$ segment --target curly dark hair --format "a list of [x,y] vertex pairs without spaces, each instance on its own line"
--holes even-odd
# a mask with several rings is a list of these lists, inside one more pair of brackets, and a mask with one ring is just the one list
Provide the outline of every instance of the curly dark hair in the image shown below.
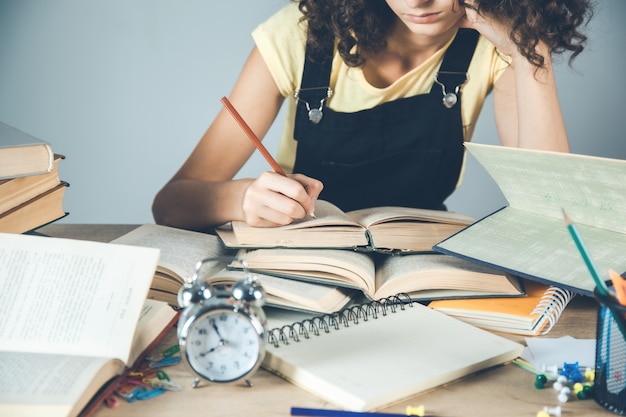
[[[511,22],[511,31],[510,36],[517,46],[520,53],[539,69],[545,65],[544,58],[536,52],[536,47],[540,41],[546,44],[551,54],[571,53],[569,63],[582,51],[588,38],[579,30],[587,24],[593,13],[591,0],[474,0],[470,2],[463,0],[457,0],[460,7],[472,8],[480,14],[506,22]],[[308,24],[308,35],[312,50],[320,60],[325,58],[321,55],[322,47],[332,41],[337,40],[338,51],[347,65],[355,67],[364,64],[366,55],[379,51],[385,47],[387,34],[396,20],[396,16],[384,0],[293,0],[299,2],[299,6]],[[358,49],[351,51],[356,44]]]

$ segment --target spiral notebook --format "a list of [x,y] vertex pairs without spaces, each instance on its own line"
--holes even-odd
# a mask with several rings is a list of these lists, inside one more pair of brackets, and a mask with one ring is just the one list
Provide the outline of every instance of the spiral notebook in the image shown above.
[[268,313],[267,351],[263,364],[264,368],[338,407],[351,411],[369,411],[379,409],[478,371],[507,362],[519,356],[524,346],[458,320],[418,303],[404,304],[396,297],[353,306],[332,314],[315,316],[285,310]]
[[529,336],[546,335],[557,322],[564,310],[575,294],[568,290],[532,281],[524,280],[527,296],[515,298],[499,298],[444,300],[432,301],[428,306],[448,315],[484,329],[501,332]]

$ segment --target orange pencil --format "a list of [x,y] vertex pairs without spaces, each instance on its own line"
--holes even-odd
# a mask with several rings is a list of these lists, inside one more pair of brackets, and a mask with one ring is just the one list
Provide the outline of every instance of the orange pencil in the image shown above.
[[[271,166],[274,171],[282,176],[286,176],[285,172],[281,168],[251,129],[245,121],[226,97],[222,97],[221,101],[226,108],[244,131],[249,138]],[[316,217],[313,211],[308,213],[312,218]]]
[[618,273],[613,270],[609,270],[609,274],[614,287],[616,296],[621,306],[626,306],[626,280],[619,275]]
[[281,175],[286,176],[285,172],[281,168],[276,161],[271,155],[241,116],[226,97],[222,97],[221,101],[226,108],[241,127],[256,147],[259,150],[275,172]]

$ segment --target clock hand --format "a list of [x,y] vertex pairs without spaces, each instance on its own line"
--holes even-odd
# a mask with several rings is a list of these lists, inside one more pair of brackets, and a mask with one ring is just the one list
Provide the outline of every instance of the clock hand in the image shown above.
[[224,338],[222,337],[220,332],[216,324],[214,322],[212,325],[215,331],[219,338],[221,343],[223,343],[224,342]]
[[205,352],[198,354],[202,357],[203,357],[213,352],[223,346],[227,344],[226,340],[223,338],[219,330],[219,329],[215,323],[212,323],[212,326],[219,338],[218,344],[214,347]]
[[208,351],[199,353],[199,356],[203,357],[215,351],[226,344],[226,343],[224,340],[220,339],[217,345],[218,346],[213,347],[210,349]]

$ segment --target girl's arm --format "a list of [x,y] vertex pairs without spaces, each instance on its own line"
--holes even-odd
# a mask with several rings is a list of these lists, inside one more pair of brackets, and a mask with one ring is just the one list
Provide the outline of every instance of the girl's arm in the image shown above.
[[491,21],[474,11],[466,7],[466,19],[462,26],[474,28],[493,43],[499,51],[511,58],[511,65],[500,77],[494,87],[494,107],[497,128],[502,144],[508,146],[568,152],[569,148],[567,136],[556,89],[551,58],[547,48],[540,42],[535,50],[545,58],[545,65],[541,68],[533,65],[519,53],[517,47],[509,37],[509,28],[499,22]]
[[[256,226],[271,226],[289,223],[297,218],[302,218],[314,210],[314,201],[323,187],[319,181],[300,175],[286,177],[270,172],[264,173],[257,179],[232,179],[247,161],[256,148],[226,109],[222,108],[185,163],[157,194],[153,203],[152,210],[156,223],[196,230],[205,230],[232,220],[242,220]],[[229,100],[259,138],[263,138],[278,114],[283,98],[258,50],[254,47],[230,95]]]
[[522,56],[514,57],[511,66],[503,73],[494,86],[494,109],[497,129],[503,145],[527,148],[568,152],[569,146],[565,127],[557,94],[551,60],[549,54],[545,54],[545,67],[539,69],[531,64]]

